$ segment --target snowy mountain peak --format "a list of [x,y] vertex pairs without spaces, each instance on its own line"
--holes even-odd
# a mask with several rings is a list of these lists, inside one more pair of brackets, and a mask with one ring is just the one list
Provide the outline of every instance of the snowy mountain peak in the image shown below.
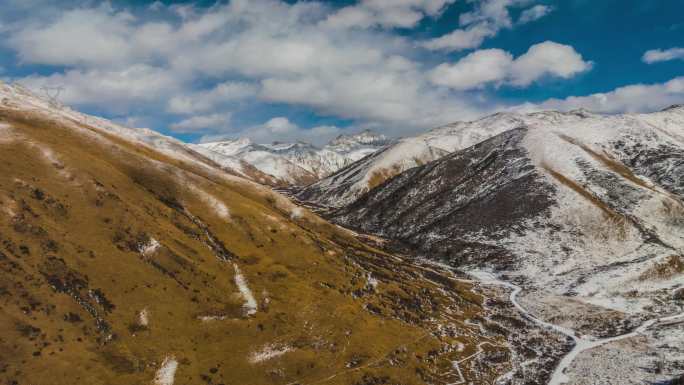
[[358,134],[352,135],[341,135],[336,140],[337,146],[328,145],[321,149],[306,141],[288,142],[273,142],[269,144],[257,144],[248,139],[229,140],[220,142],[200,144],[203,148],[216,152],[222,155],[234,156],[250,164],[265,173],[273,176],[284,184],[297,185],[306,185],[326,176],[374,152],[389,142],[385,137],[367,130]]
[[356,134],[341,134],[329,142],[327,146],[332,147],[350,146],[363,144],[366,145],[384,145],[389,141],[385,135],[378,134],[369,129],[366,129]]
[[215,142],[202,143],[199,146],[215,151],[227,156],[234,156],[255,144],[248,138],[240,138],[233,140],[226,140]]
[[318,151],[319,148],[310,143],[304,141],[290,142],[285,142],[275,141],[268,145],[261,145],[277,152],[308,151]]

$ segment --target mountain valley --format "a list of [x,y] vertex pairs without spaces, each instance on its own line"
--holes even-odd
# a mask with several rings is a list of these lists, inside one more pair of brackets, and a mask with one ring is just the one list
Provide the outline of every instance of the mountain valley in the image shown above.
[[[349,164],[329,177],[311,172],[312,186],[295,187],[253,165],[243,154],[266,150],[245,141],[206,145],[188,145],[148,130],[127,128],[47,101],[18,86],[2,85],[0,112],[1,149],[0,206],[5,214],[0,224],[1,378],[7,384],[136,383],[156,384],[424,384],[593,384],[597,378],[628,383],[673,381],[684,369],[682,278],[684,271],[683,145],[684,107],[674,107],[654,114],[602,116],[583,111],[565,113],[499,114],[475,122],[457,123],[393,143],[365,132],[368,141],[341,137],[322,150],[347,155]],[[345,175],[366,175],[380,164],[396,165],[372,185],[341,197],[334,189],[311,201],[303,200],[316,184]],[[311,167],[312,146],[269,144],[267,151]],[[412,149],[417,142],[425,143],[426,159],[392,164],[404,143]],[[292,201],[270,188],[286,186]],[[322,212],[330,223],[307,208]]]

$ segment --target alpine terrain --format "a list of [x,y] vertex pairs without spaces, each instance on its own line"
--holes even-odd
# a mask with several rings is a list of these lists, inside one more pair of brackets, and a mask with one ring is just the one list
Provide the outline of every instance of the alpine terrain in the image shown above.
[[301,200],[329,207],[340,207],[352,202],[363,194],[392,177],[406,170],[440,158],[452,152],[466,148],[498,134],[522,125],[539,125],[552,124],[558,119],[579,119],[578,115],[540,114],[523,115],[507,113],[500,113],[472,122],[459,122],[440,127],[418,136],[404,138],[360,161],[350,165],[300,190],[297,196]]
[[529,371],[528,382],[544,384],[570,342],[524,317],[491,293],[478,289],[471,279],[460,278],[444,267],[427,262],[418,263],[385,248],[383,240],[354,233],[331,224],[242,174],[246,169],[230,169],[176,141],[146,130],[125,128],[42,99],[18,86],[0,85],[0,300],[0,381],[4,384],[267,384],[492,383],[512,372]]
[[[409,250],[419,256],[455,267],[487,285],[511,291],[511,301],[527,316],[573,340],[574,347],[554,373],[550,383],[597,384],[667,383],[684,372],[684,106],[674,106],[656,113],[603,116],[581,111],[566,113],[546,112],[527,115],[501,114],[461,126],[479,133],[481,122],[493,122],[491,138],[421,166],[403,172],[377,186],[358,199],[330,213],[342,225],[397,241],[397,246]],[[523,373],[514,373],[510,378],[513,383],[525,383]],[[337,189],[330,192],[338,200]]]
[[[322,148],[317,147],[305,142],[287,143],[257,144],[248,139],[207,143],[192,146],[197,150],[211,158],[217,157],[213,153],[228,157],[229,161],[236,158],[251,165],[276,179],[281,186],[303,186],[314,182],[366,156],[391,143],[385,136],[375,134],[367,130],[354,135],[340,135]],[[223,164],[222,160],[216,159],[218,163]]]

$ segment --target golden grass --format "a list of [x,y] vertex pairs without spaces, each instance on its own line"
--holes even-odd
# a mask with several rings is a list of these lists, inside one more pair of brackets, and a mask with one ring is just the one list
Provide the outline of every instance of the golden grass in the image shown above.
[[672,278],[676,276],[684,274],[684,261],[681,255],[671,255],[663,261],[654,265],[639,276],[639,280],[643,281],[648,280],[663,280]]
[[[176,384],[236,383],[245,384],[348,384],[375,377],[406,384],[420,384],[433,377],[435,384],[455,381],[439,371],[453,359],[474,352],[478,332],[462,321],[482,313],[482,299],[465,284],[420,279],[422,272],[410,264],[360,242],[344,231],[310,214],[293,222],[282,198],[249,183],[238,182],[115,137],[94,132],[101,140],[88,138],[59,123],[38,117],[2,111],[0,116],[29,141],[0,146],[0,205],[14,214],[0,216],[0,381],[36,384],[149,384],[163,359],[170,354],[179,360]],[[244,314],[231,263],[238,264],[260,306],[253,318]],[[255,365],[247,362],[251,353],[272,342],[290,346],[293,351]],[[196,193],[198,188],[228,206],[231,218],[222,217]],[[53,151],[68,178],[38,153],[41,146]],[[142,255],[138,249],[153,238],[162,246],[151,255]],[[455,327],[455,337],[435,336],[439,322]],[[149,312],[149,326],[135,327],[141,309]],[[368,273],[381,280],[376,290],[367,289]],[[508,369],[505,364],[482,375],[490,379]],[[458,342],[467,348],[461,354],[444,348]],[[203,323],[201,316],[223,318]],[[464,371],[469,379],[476,374]]]

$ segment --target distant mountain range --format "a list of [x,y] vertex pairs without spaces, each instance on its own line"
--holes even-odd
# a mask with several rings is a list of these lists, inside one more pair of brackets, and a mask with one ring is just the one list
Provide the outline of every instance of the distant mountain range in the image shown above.
[[222,160],[205,151],[208,150],[228,157],[228,162],[234,162],[234,159],[239,159],[253,166],[260,171],[275,178],[282,185],[291,185],[300,186],[307,185],[327,176],[340,169],[376,151],[392,142],[384,136],[367,130],[357,134],[349,135],[341,135],[321,148],[305,142],[286,143],[276,142],[269,144],[257,144],[248,139],[240,139],[208,143],[192,146],[197,150],[221,164]]

